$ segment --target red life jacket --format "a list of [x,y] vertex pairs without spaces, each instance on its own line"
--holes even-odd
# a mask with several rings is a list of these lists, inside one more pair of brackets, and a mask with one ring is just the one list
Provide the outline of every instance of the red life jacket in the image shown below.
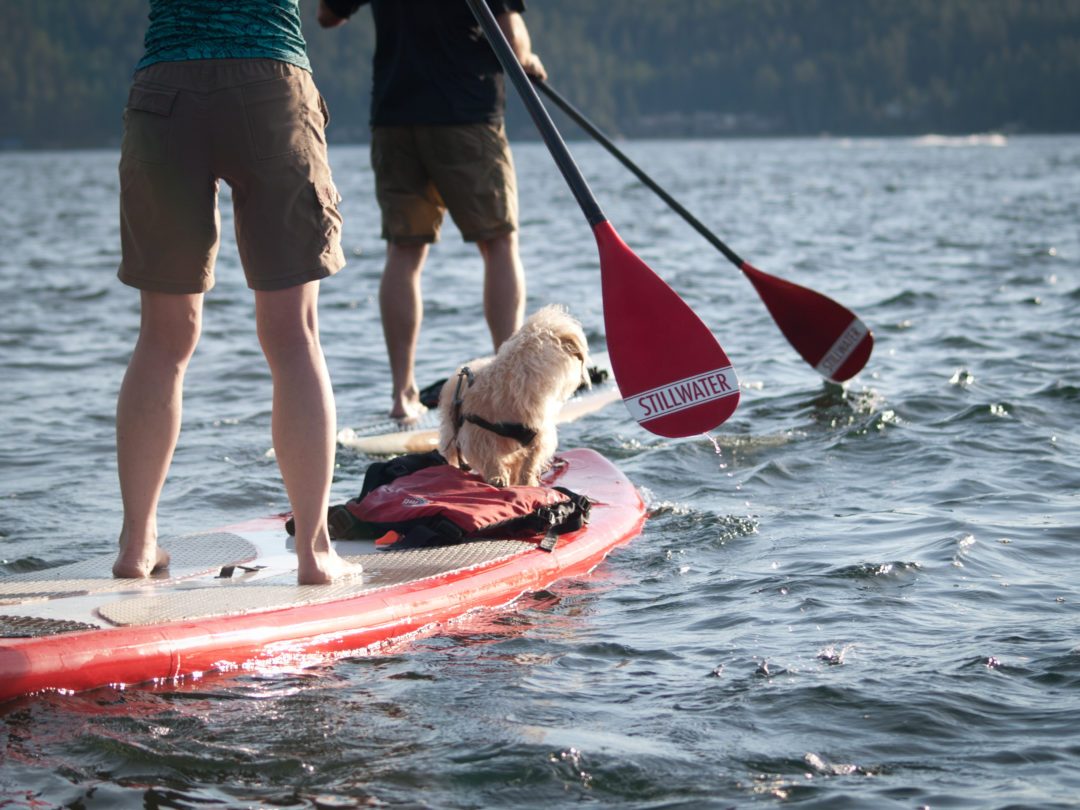
[[382,546],[392,541],[395,548],[442,545],[477,539],[516,539],[538,542],[540,547],[549,551],[555,547],[557,536],[582,527],[588,521],[590,502],[587,498],[563,488],[516,486],[499,488],[487,484],[481,476],[448,465],[437,452],[404,456],[371,465],[365,477],[364,487],[359,496],[342,505],[332,506],[328,515],[331,535],[334,539],[377,539]]

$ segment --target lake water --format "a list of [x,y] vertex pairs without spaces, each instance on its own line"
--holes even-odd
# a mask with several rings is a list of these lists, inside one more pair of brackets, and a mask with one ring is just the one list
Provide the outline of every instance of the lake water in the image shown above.
[[[626,152],[726,242],[760,269],[825,293],[857,312],[876,334],[876,348],[865,370],[844,387],[825,384],[786,343],[745,277],[594,143],[570,144],[601,205],[621,236],[710,326],[732,360],[743,386],[741,407],[710,439],[662,440],[637,426],[620,403],[560,430],[562,446],[590,446],[615,460],[640,488],[651,512],[642,534],[592,573],[399,647],[302,669],[210,677],[177,685],[22,698],[0,707],[0,808],[552,808],[1077,808],[1080,787],[1080,137],[632,142]],[[118,256],[116,152],[0,153],[0,561],[7,572],[62,564],[113,548],[121,517],[114,457],[114,402],[138,326],[137,294],[114,279]],[[204,335],[189,372],[182,437],[161,505],[163,535],[206,529],[287,508],[270,445],[270,384],[235,251],[227,196],[217,286],[207,298]],[[370,422],[389,408],[389,381],[375,298],[383,251],[365,146],[337,147],[330,156],[343,201],[348,268],[323,284],[321,325],[343,427]],[[562,301],[583,321],[594,349],[604,348],[603,312],[594,239],[542,144],[518,143],[523,253],[529,279],[529,310]],[[418,374],[422,384],[489,350],[476,254],[449,223],[425,270],[427,301]],[[341,450],[335,501],[355,495],[369,459]]]

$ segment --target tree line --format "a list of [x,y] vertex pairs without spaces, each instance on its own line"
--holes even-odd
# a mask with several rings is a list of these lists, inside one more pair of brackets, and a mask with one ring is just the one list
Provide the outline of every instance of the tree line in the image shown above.
[[[816,134],[861,135],[985,132],[1080,132],[1080,0],[622,0],[531,0],[526,16],[534,47],[549,71],[551,85],[611,134],[629,137],[695,137]],[[119,142],[121,113],[147,24],[147,0],[1,0],[0,23],[7,45],[0,53],[0,146],[34,148],[115,146]],[[365,142],[375,32],[366,8],[341,28],[325,32],[315,21],[316,0],[300,0],[315,79],[331,107],[331,140]],[[513,138],[534,137],[534,129],[520,106],[512,101],[507,123]]]

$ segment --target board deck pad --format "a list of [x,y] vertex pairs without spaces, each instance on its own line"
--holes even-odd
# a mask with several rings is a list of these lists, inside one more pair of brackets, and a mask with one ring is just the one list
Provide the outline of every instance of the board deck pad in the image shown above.
[[0,577],[0,605],[86,594],[125,590],[137,587],[151,587],[164,581],[172,581],[207,573],[227,565],[244,563],[255,559],[258,553],[256,547],[243,537],[227,532],[211,531],[171,537],[161,540],[161,547],[168,551],[171,559],[169,568],[158,575],[144,579],[114,578],[111,571],[115,554],[103,555],[85,560],[38,571],[22,572]]
[[150,595],[129,598],[101,606],[98,611],[103,618],[116,625],[140,625],[251,613],[333,601],[461,570],[515,556],[537,548],[533,543],[514,540],[487,540],[467,542],[443,547],[380,552],[345,557],[350,562],[363,565],[363,574],[326,585],[297,585],[293,572],[253,582],[231,584],[228,579],[213,587],[202,587],[158,596]]
[[392,455],[400,453],[418,453],[438,449],[439,415],[438,410],[430,409],[421,414],[417,421],[406,426],[392,420],[381,421],[358,428],[344,428],[339,431],[337,439],[340,445],[369,455]]
[[46,636],[85,630],[100,629],[101,625],[75,621],[51,619],[39,617],[0,615],[0,638],[26,638]]

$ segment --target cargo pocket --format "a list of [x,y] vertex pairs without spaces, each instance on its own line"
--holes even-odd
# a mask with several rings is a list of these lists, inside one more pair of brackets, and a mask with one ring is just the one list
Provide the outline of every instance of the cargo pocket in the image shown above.
[[130,90],[123,117],[123,132],[122,153],[132,159],[151,164],[163,164],[167,160],[171,127],[171,113],[177,94],[177,90],[156,88],[145,85],[133,84]]
[[285,77],[243,87],[243,100],[248,127],[255,158],[263,160],[304,152],[310,147],[312,130],[323,120],[323,113],[318,106],[317,93],[311,85],[312,93],[308,94],[306,85],[296,77]]
[[328,128],[330,123],[330,114],[329,109],[324,97],[319,93],[318,97],[320,114],[322,115],[322,127],[324,130]]
[[317,204],[316,213],[316,219],[318,224],[319,240],[325,249],[331,249],[340,243],[340,234],[343,221],[338,208],[342,198],[332,180],[326,179],[316,183],[315,192]]

